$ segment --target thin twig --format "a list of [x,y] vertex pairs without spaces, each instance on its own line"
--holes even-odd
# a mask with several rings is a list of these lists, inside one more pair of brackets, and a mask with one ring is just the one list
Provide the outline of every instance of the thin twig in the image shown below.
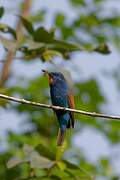
[[36,102],[30,101],[23,99],[13,97],[2,94],[0,94],[0,98],[6,99],[12,101],[17,102],[23,104],[37,106],[45,108],[50,108],[55,110],[59,110],[70,111],[76,113],[81,114],[86,116],[97,117],[108,119],[108,120],[113,119],[117,121],[120,121],[120,116],[108,115],[98,113],[92,112],[83,111],[78,109],[74,109],[63,107],[50,105]]

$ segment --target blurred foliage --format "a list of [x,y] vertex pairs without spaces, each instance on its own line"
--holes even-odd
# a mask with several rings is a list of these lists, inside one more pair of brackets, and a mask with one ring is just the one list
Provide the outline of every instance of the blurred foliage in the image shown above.
[[0,18],[3,16],[4,12],[4,8],[2,7],[0,7]]
[[[9,103],[4,100],[0,100],[0,104],[1,108],[5,108],[7,113],[8,108],[15,111],[19,116],[24,115],[26,116],[24,123],[20,123],[21,133],[17,133],[12,131],[7,131],[7,149],[0,153],[0,179],[5,180],[29,179],[34,180],[49,180],[53,179],[57,180],[70,180],[79,179],[83,180],[92,179],[103,178],[107,180],[116,180],[120,178],[117,174],[115,175],[111,162],[111,157],[101,157],[98,162],[94,163],[88,161],[85,153],[73,146],[72,137],[86,126],[94,129],[102,135],[106,137],[107,141],[112,145],[120,142],[120,135],[119,131],[120,127],[119,122],[111,121],[112,122],[103,121],[90,117],[75,115],[76,123],[76,128],[68,131],[63,149],[56,147],[56,139],[58,128],[58,123],[56,123],[56,118],[53,112],[47,109],[37,107],[27,106],[23,104],[17,104]],[[3,35],[0,35],[0,40],[5,49],[16,53],[16,56],[21,55],[21,61],[24,65],[26,61],[30,63],[37,58],[47,64],[48,61],[53,62],[54,57],[58,56],[64,60],[69,60],[72,58],[71,53],[78,51],[87,51],[91,53],[101,53],[104,55],[110,54],[110,50],[107,44],[112,43],[119,49],[120,35],[118,31],[120,24],[120,14],[109,12],[109,15],[104,14],[106,1],[100,0],[93,0],[89,1],[85,0],[68,0],[68,2],[75,12],[76,16],[70,19],[65,13],[59,12],[55,14],[53,18],[54,22],[52,28],[48,30],[42,24],[48,15],[48,11],[44,9],[34,13],[27,19],[21,16],[18,16],[23,25],[23,40],[18,44],[14,28],[9,26],[9,24],[0,23],[0,31]],[[48,83],[46,77],[41,76],[28,81],[24,76],[24,83],[18,79],[17,84],[0,88],[0,93],[4,93],[12,96],[17,95],[22,98],[43,103],[50,103],[50,99]],[[92,78],[83,82],[78,82],[74,84],[74,91],[76,108],[88,111],[100,112],[101,108],[101,105],[106,104],[106,99],[102,93],[97,81],[96,78]],[[0,18],[4,17],[4,8],[0,6]],[[6,33],[11,35],[11,39],[6,37]],[[114,77],[119,78],[119,74],[114,73]],[[31,128],[24,130],[26,126]]]

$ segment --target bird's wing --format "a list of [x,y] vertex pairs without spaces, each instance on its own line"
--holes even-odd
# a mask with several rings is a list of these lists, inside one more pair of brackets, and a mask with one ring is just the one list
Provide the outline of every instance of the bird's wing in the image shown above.
[[[71,92],[70,94],[69,92],[68,97],[68,99],[70,108],[74,109],[75,108],[74,97]],[[71,124],[74,129],[74,113],[72,112],[70,112],[71,120]]]

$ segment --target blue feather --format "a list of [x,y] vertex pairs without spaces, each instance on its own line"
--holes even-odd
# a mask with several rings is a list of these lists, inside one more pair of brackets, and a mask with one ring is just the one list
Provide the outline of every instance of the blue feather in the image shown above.
[[[71,104],[69,98],[70,89],[69,88],[67,82],[64,77],[63,74],[56,72],[52,73],[49,73],[50,80],[52,77],[52,81],[49,81],[51,98],[52,102],[52,104],[56,106],[60,106],[70,108],[71,106]],[[54,110],[57,116],[57,118],[59,122],[60,129],[59,130],[57,142],[57,145],[61,146],[63,144],[65,132],[66,128],[74,127],[74,118],[71,113],[72,112],[61,110]]]
[[[63,79],[61,79],[57,77],[55,79],[54,77],[54,81],[53,83],[50,87],[50,92],[51,96],[52,104],[58,106],[69,107],[68,94],[68,86],[65,80]],[[60,111],[55,111],[60,125],[60,127],[63,131],[64,128],[64,131],[67,127],[70,119],[70,112],[61,111],[59,110]]]

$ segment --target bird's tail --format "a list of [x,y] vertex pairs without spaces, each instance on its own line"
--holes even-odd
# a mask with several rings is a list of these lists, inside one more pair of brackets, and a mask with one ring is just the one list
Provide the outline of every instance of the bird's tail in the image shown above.
[[57,140],[57,144],[58,146],[62,146],[63,142],[64,142],[65,134],[65,130],[63,130],[59,129],[58,134]]

